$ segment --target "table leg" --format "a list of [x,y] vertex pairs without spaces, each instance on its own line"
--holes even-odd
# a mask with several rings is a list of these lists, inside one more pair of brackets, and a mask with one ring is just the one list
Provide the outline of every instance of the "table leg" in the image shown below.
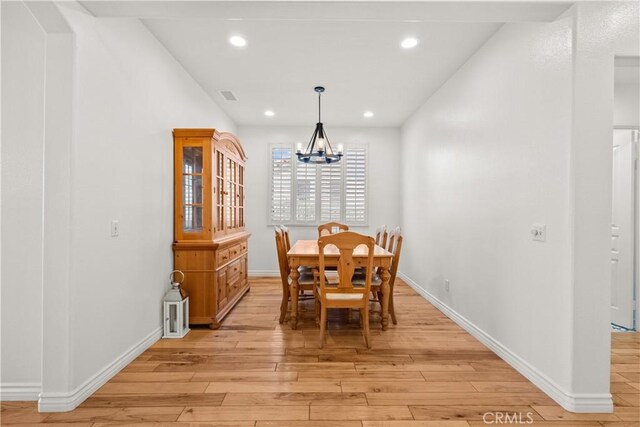
[[298,279],[300,275],[297,268],[291,268],[290,276],[291,278],[291,288],[290,292],[292,308],[291,306],[291,326],[293,330],[297,328],[298,302]]
[[389,281],[391,276],[387,267],[383,267],[381,272],[381,276],[382,282],[381,288],[383,296],[382,305],[382,331],[387,330],[388,324],[390,293],[390,286]]

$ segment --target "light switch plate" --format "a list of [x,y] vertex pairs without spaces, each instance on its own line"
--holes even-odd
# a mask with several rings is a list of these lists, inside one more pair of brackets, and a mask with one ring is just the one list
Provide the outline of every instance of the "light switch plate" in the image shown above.
[[117,220],[112,220],[111,223],[111,237],[118,237],[119,235],[119,221]]
[[546,232],[546,225],[544,224],[533,224],[531,231],[532,236],[532,240],[536,241],[545,242],[547,233]]

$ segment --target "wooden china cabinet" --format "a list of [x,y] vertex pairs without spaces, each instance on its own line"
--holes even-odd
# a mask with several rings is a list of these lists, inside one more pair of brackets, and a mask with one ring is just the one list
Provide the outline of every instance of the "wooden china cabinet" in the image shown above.
[[245,231],[245,182],[244,178],[246,155],[237,138],[231,133],[219,132],[213,129],[174,129],[174,267],[186,274],[182,287],[188,292],[190,301],[189,314],[189,324],[208,324],[211,329],[218,329],[221,321],[249,289],[247,259],[249,233]]

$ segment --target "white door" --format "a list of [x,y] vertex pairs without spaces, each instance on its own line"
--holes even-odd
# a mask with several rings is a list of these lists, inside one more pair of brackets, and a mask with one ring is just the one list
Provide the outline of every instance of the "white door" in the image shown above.
[[635,143],[637,139],[637,131],[616,129],[613,138],[613,182],[612,227],[611,272],[612,276],[611,295],[611,320],[614,324],[630,329],[634,329],[634,290],[635,236],[634,232],[635,218]]

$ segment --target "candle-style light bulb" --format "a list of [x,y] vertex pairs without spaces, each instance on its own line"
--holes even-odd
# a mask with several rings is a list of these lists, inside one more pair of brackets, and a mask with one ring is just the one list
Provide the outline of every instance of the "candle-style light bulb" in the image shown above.
[[297,147],[296,151],[297,153],[301,153],[302,149],[302,143],[297,143]]
[[338,154],[342,154],[343,152],[343,144],[339,144],[338,147]]
[[325,145],[325,139],[323,138],[318,138],[317,142],[318,146],[318,151],[324,151]]

